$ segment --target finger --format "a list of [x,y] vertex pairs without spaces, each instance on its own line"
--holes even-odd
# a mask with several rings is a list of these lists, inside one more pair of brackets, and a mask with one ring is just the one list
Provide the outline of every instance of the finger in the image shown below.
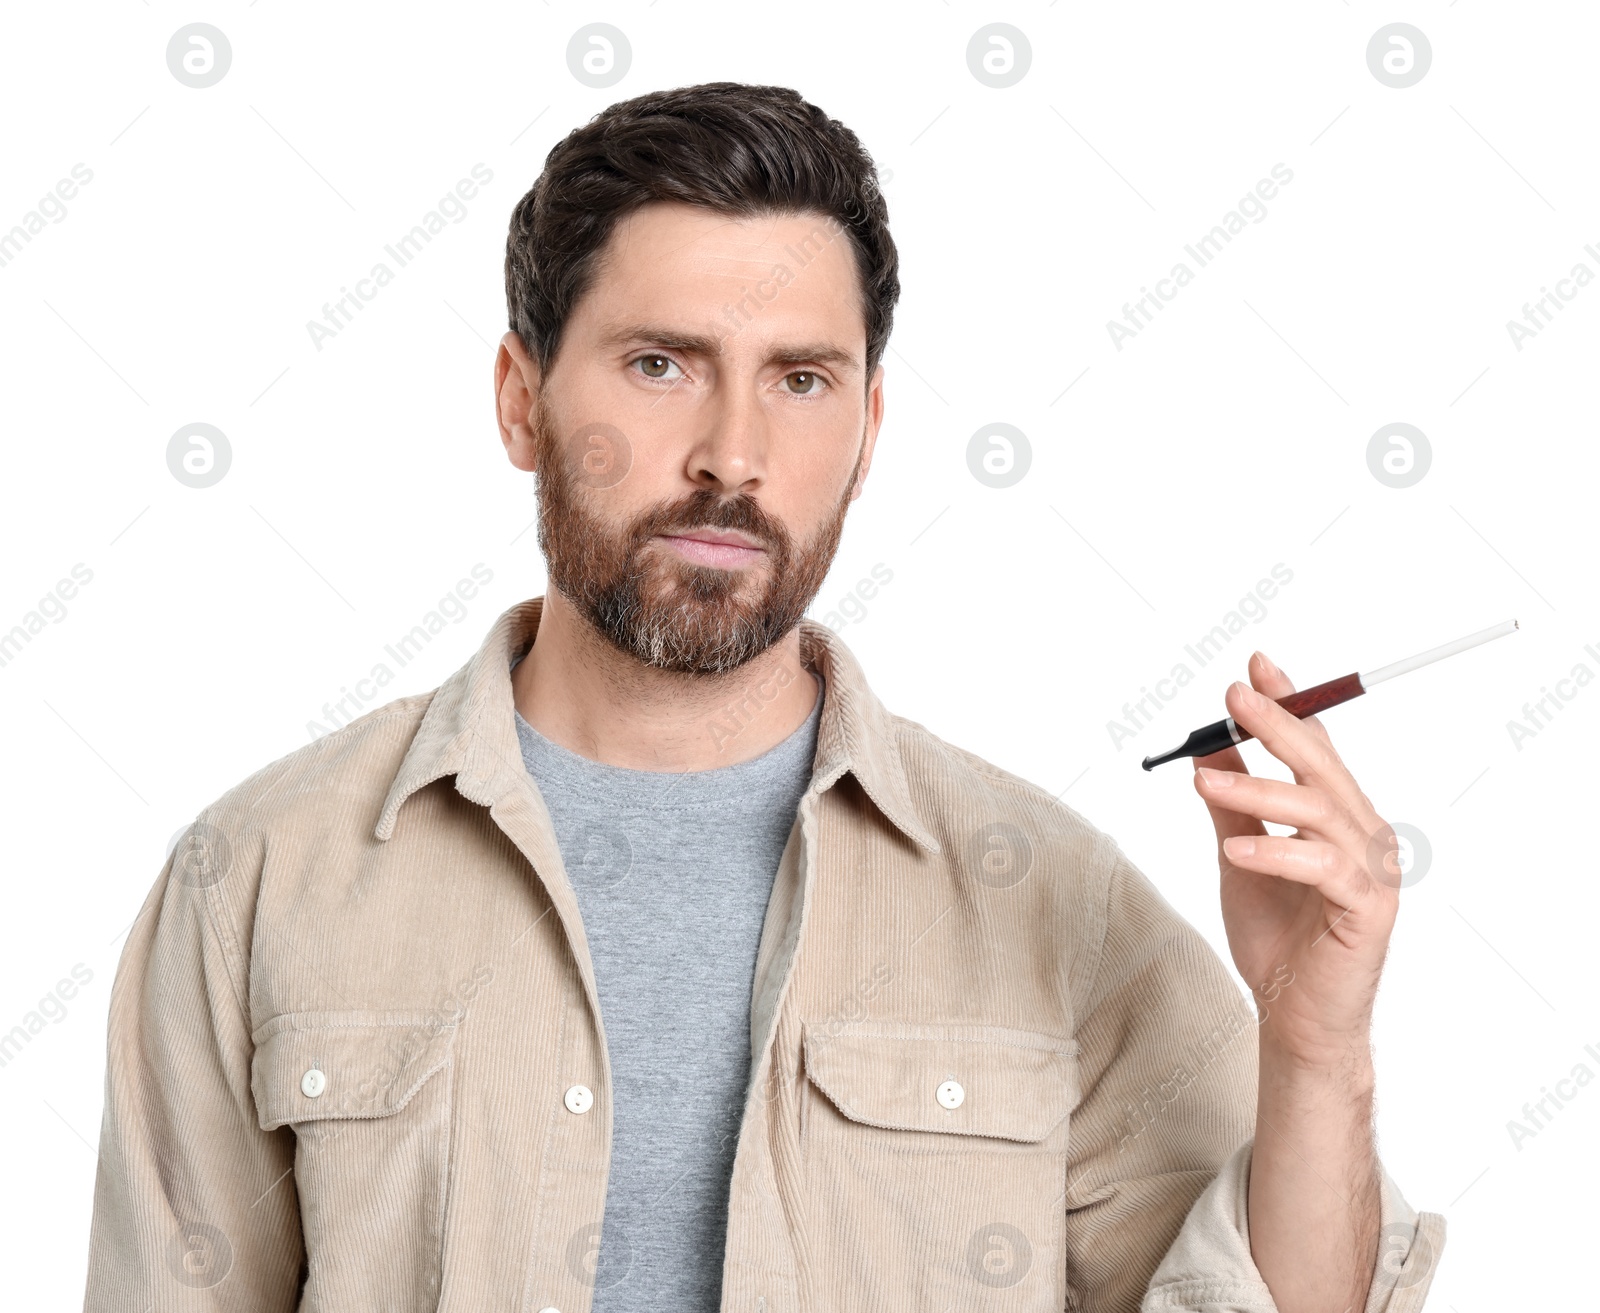
[[1285,879],[1315,888],[1326,898],[1344,908],[1356,909],[1371,895],[1374,884],[1367,872],[1335,845],[1326,842],[1268,835],[1235,837],[1225,841],[1224,850],[1229,860],[1242,869]]
[[1267,697],[1279,699],[1295,691],[1295,684],[1260,650],[1253,653],[1247,664],[1247,672],[1253,687]]
[[[1264,835],[1267,831],[1259,821],[1239,809],[1220,806],[1216,788],[1207,786],[1202,777],[1208,772],[1222,772],[1230,778],[1238,777],[1251,778],[1249,770],[1236,746],[1231,746],[1216,753],[1193,759],[1195,787],[1207,804],[1219,845],[1232,835]],[[1293,682],[1262,653],[1257,651],[1246,665],[1253,686],[1268,697],[1278,698],[1294,691]]]
[[1239,835],[1262,835],[1266,833],[1264,826],[1254,817],[1217,805],[1201,783],[1201,772],[1207,770],[1247,779],[1251,778],[1237,747],[1230,746],[1222,751],[1193,759],[1195,787],[1207,805],[1219,846],[1229,837]]
[[[1294,691],[1295,687],[1287,675],[1263,652],[1259,650],[1253,654],[1250,673],[1252,686],[1276,700]],[[1328,745],[1335,759],[1342,761],[1328,733],[1326,726],[1319,716],[1313,715],[1301,718],[1301,723],[1311,727]],[[1361,791],[1360,798],[1365,812],[1376,818],[1376,812],[1367,796]],[[1272,679],[1273,671],[1282,676],[1281,682]],[[1262,673],[1258,678],[1257,669]]]
[[[1259,692],[1276,701],[1297,690],[1295,684],[1264,652],[1257,650],[1246,665],[1251,685]],[[1328,732],[1318,716],[1303,717],[1302,723],[1310,726],[1326,739]]]
[[[1219,752],[1194,759],[1196,789],[1206,801],[1219,844],[1232,835],[1262,835],[1267,832],[1261,823],[1236,807],[1230,808],[1213,805],[1219,802],[1217,791],[1202,784],[1201,771],[1224,772],[1230,776],[1250,777],[1248,769],[1236,747],[1229,747]],[[1247,672],[1253,686],[1267,697],[1277,699],[1295,691],[1295,686],[1286,674],[1261,651],[1256,651],[1247,664]]]
[[1325,734],[1318,733],[1276,703],[1237,681],[1227,691],[1225,702],[1236,723],[1250,732],[1271,754],[1290,768],[1299,783],[1321,785],[1344,803],[1369,833],[1378,820],[1369,803]]
[[1197,771],[1197,788],[1210,805],[1249,815],[1262,821],[1292,826],[1333,842],[1352,855],[1365,853],[1369,837],[1341,802],[1320,788],[1200,767]]

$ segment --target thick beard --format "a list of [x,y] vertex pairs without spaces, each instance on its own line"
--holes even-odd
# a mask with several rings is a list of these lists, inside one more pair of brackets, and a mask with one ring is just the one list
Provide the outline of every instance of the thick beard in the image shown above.
[[[677,501],[657,503],[619,531],[589,510],[580,481],[581,444],[559,442],[542,395],[534,415],[537,459],[538,543],[546,559],[549,581],[610,644],[649,666],[666,671],[704,675],[732,672],[773,646],[796,625],[821,588],[837,549],[865,442],[843,497],[810,544],[798,548],[786,528],[743,493],[727,499],[709,489],[697,489]],[[751,570],[727,570],[695,564],[650,541],[655,535],[701,527],[743,531],[767,548],[767,585],[755,600],[742,600]]]

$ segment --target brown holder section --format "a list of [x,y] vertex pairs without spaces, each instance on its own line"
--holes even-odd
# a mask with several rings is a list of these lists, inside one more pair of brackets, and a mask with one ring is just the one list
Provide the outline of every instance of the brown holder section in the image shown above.
[[[1362,685],[1359,673],[1352,673],[1345,676],[1288,695],[1275,701],[1294,716],[1303,719],[1362,695],[1366,691]],[[1241,742],[1255,737],[1242,726],[1237,726]]]

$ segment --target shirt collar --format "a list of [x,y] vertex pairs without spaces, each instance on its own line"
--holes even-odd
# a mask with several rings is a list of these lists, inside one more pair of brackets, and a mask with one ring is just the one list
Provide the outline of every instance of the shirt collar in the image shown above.
[[[542,596],[521,601],[500,615],[475,655],[436,690],[385,798],[374,833],[380,841],[392,837],[400,807],[416,789],[453,773],[457,790],[467,799],[489,807],[527,776],[514,721],[510,671],[511,661],[532,646],[543,604]],[[894,719],[872,692],[855,657],[832,630],[805,617],[799,623],[801,660],[819,671],[824,681],[824,699],[813,766],[814,788],[825,791],[848,769],[881,813],[903,833],[933,855],[943,850],[912,803]]]

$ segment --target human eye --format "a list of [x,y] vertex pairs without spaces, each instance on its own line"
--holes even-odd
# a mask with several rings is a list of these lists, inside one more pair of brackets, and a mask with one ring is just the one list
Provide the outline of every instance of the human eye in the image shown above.
[[[629,362],[631,368],[635,366],[644,366],[637,371],[642,377],[654,380],[680,381],[683,376],[681,369],[669,356],[659,352],[649,352],[635,358]],[[678,370],[677,376],[671,375],[670,370]]]
[[784,380],[788,394],[798,397],[822,396],[831,386],[830,382],[814,371],[802,369],[793,371],[786,375]]

